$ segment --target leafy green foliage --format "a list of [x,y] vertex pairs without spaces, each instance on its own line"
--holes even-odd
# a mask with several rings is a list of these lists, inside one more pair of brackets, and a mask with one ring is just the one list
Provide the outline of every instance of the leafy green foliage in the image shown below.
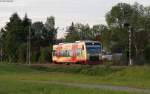
[[[137,3],[133,5],[132,5],[125,3],[118,3],[117,5],[113,6],[111,10],[106,14],[106,20],[107,24],[106,26],[101,24],[95,25],[94,24],[91,28],[87,23],[86,25],[79,23],[73,23],[68,27],[66,31],[67,35],[66,35],[64,40],[61,40],[61,42],[72,42],[80,40],[91,40],[100,41],[103,45],[104,50],[106,50],[113,53],[123,53],[125,63],[128,59],[129,55],[129,27],[131,27],[132,43],[131,48],[132,54],[132,58],[135,64],[140,64],[145,62],[149,62],[149,55],[150,33],[150,7],[148,6],[146,7]],[[1,29],[0,36],[0,47],[2,48],[3,52],[3,56],[4,60],[12,62],[23,62],[28,61],[22,57],[27,57],[26,48],[30,45],[26,43],[29,41],[29,32],[31,28],[31,34],[30,38],[31,42],[31,53],[35,53],[36,61],[38,61],[39,56],[40,52],[40,48],[50,47],[49,53],[50,61],[53,59],[51,59],[52,49],[52,45],[60,41],[56,39],[57,35],[57,29],[55,26],[55,17],[52,16],[48,17],[45,23],[39,21],[32,23],[30,19],[27,17],[27,13],[23,19],[20,18],[17,13],[15,13],[10,17],[10,21],[6,24],[5,28]],[[21,46],[24,45],[24,47]]]
[[103,32],[107,32],[108,31],[106,26],[104,25],[99,24],[101,25],[94,25],[91,29],[90,26],[88,24],[84,25],[80,23],[75,23],[77,24],[72,23],[70,27],[69,25],[69,27],[66,32],[67,32],[67,34],[65,38],[67,42],[74,42],[80,40],[95,40],[103,42],[102,41],[102,34]]
[[32,53],[31,57],[31,61],[32,63],[36,63],[38,60],[37,61],[38,55],[36,52],[32,52],[31,55]]
[[26,58],[27,51],[26,53],[27,49],[26,50],[27,46],[26,44],[22,44],[21,46],[20,44],[20,48],[19,46],[16,52],[17,56],[17,60],[19,60],[16,62],[21,63],[22,63],[26,62],[26,60],[27,56]]
[[48,61],[48,56],[49,58],[48,51],[46,48],[41,48],[40,53],[39,61],[40,63],[44,63]]
[[[55,29],[55,21],[54,17],[49,17],[44,25],[42,22],[36,22],[32,24],[30,19],[27,16],[27,14],[24,15],[26,16],[22,19],[19,17],[17,13],[15,13],[10,17],[10,21],[6,24],[5,28],[1,29],[0,36],[0,48],[4,49],[3,50],[3,56],[4,60],[11,62],[16,62],[25,63],[27,58],[27,47],[29,47],[29,39],[31,42],[31,53],[34,53],[35,56],[31,56],[32,60],[33,61],[35,62],[39,60],[37,59],[36,59],[37,57],[38,59],[40,51],[39,49],[43,47],[48,47],[53,45],[55,40],[56,40],[57,29]],[[29,31],[31,31],[31,33],[29,36]],[[49,60],[51,60],[50,57]]]
[[31,66],[31,68],[41,71],[54,72],[60,72],[69,73],[82,74],[86,75],[99,76],[106,76],[110,74],[121,70],[122,69],[113,69],[109,67],[101,66],[102,67],[98,66],[65,66],[61,65],[63,66],[54,66],[50,67],[38,66]]
[[[149,20],[148,20],[150,16],[148,12],[149,10],[150,12],[149,8],[143,6],[136,3],[134,5],[130,5],[125,3],[118,3],[118,4],[113,7],[112,7],[111,11],[106,14],[106,19],[109,29],[110,27],[111,34],[110,39],[111,48],[112,52],[115,52],[117,48],[118,49],[122,49],[122,51],[125,55],[123,56],[127,56],[128,59],[129,46],[128,48],[129,42],[129,35],[128,30],[129,32],[129,27],[131,27],[132,27],[131,32],[132,36],[132,59],[133,59],[135,64],[137,64],[139,63],[137,62],[142,60],[139,58],[143,58],[143,60],[145,59],[144,56],[144,49],[148,46],[149,42],[148,43],[149,35]],[[125,28],[125,24],[131,25],[128,27],[126,27]],[[145,61],[141,62],[144,63]]]

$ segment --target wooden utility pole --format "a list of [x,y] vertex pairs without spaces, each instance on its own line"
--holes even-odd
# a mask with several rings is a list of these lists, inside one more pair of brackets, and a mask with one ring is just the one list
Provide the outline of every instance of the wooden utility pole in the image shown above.
[[129,26],[129,65],[132,65],[132,59],[131,52],[132,42],[131,38],[132,34],[131,30],[131,26]]
[[1,63],[3,60],[3,50],[2,46],[0,51]]
[[27,63],[28,64],[30,65],[31,63],[31,58],[30,60],[31,56],[31,27],[29,26],[28,34],[27,39],[27,61],[26,59]]

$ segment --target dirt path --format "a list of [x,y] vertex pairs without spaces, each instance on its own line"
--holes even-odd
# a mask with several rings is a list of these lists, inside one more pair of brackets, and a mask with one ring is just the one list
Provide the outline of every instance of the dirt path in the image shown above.
[[123,86],[118,86],[110,85],[96,84],[85,84],[77,83],[73,83],[65,82],[67,83],[63,82],[49,81],[36,81],[24,80],[20,80],[26,82],[39,83],[54,84],[68,86],[75,87],[88,88],[95,89],[93,88],[102,89],[106,89],[110,90],[121,91],[134,92],[144,94],[142,93],[146,94],[150,94],[150,89],[145,89],[135,88]]

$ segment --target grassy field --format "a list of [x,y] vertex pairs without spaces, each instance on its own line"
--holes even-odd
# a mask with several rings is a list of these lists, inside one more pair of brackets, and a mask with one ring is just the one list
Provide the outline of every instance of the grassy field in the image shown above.
[[[123,67],[114,67],[96,66],[66,66],[62,67],[58,66],[50,66],[49,68],[41,67],[33,67],[34,69],[42,71],[46,71],[51,72],[51,74],[49,78],[47,79],[43,77],[39,77],[40,79],[45,80],[51,80],[69,82],[75,82],[95,84],[109,84],[116,85],[127,86],[141,88],[146,88],[150,89],[150,76],[149,74],[150,70],[150,66],[141,66]],[[45,75],[46,77],[49,75],[45,74],[41,74],[44,76]],[[54,72],[59,72],[59,74],[57,73]]]
[[120,68],[116,67],[110,68],[102,66],[95,67],[85,66],[67,66],[63,67],[55,66],[47,68],[43,67],[36,66],[32,67],[22,65],[0,64],[0,94],[138,94],[136,93],[120,91],[105,90],[95,89],[89,89],[76,87],[72,87],[47,83],[41,83],[41,81],[50,81],[65,82],[78,83],[99,84],[109,84],[126,86],[144,88],[150,88],[150,77],[149,73],[150,71],[150,67],[142,66],[144,67],[133,67],[125,68],[127,67]]
[[77,88],[79,87],[70,87],[61,85],[49,84],[43,83],[45,84],[38,83],[24,82],[14,81],[10,81],[6,80],[8,81],[1,80],[0,83],[1,83],[0,86],[0,94],[139,94],[137,93],[132,93],[120,91],[105,90],[95,89]]

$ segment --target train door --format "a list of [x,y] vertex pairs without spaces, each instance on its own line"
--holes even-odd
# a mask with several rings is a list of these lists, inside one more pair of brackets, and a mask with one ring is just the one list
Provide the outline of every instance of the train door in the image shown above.
[[77,61],[77,53],[78,43],[77,45],[76,43],[72,45],[72,59],[73,63],[76,63]]

